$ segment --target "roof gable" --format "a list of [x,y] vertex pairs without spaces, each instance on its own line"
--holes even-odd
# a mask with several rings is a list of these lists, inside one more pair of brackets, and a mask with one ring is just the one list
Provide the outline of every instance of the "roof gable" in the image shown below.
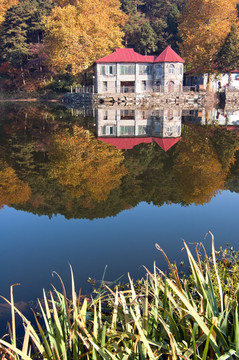
[[169,46],[167,46],[165,50],[155,59],[155,62],[179,62],[184,63],[185,61]]

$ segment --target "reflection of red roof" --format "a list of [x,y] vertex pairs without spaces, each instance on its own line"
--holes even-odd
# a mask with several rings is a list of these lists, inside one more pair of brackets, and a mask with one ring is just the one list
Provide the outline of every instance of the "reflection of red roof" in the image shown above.
[[184,63],[185,61],[169,46],[167,46],[165,50],[156,58],[155,62],[180,62]]
[[235,126],[229,125],[228,127],[227,125],[227,130],[231,131],[235,131],[239,136],[239,126]]
[[133,50],[135,49],[129,48],[117,48],[116,51],[96,61],[96,63],[125,63],[123,62],[132,63],[143,63],[166,62],[184,62],[184,60],[169,46],[157,57],[158,56],[145,55],[145,56],[138,53]]
[[173,146],[182,138],[180,137],[178,138],[153,138],[154,142],[155,142],[166,152]]
[[105,137],[98,137],[98,140],[105,142],[114,146],[118,149],[132,149],[133,147],[142,143],[149,143],[154,142],[158,144],[165,152],[167,151],[181,139],[181,137],[177,138],[165,138],[145,137],[135,137],[123,138],[117,137],[119,138]]

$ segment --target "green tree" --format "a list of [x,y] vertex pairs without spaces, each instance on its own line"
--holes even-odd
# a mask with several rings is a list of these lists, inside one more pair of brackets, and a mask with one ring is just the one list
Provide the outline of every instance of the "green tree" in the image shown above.
[[217,56],[216,62],[217,62],[218,69],[222,72],[230,74],[231,71],[237,69],[239,65],[239,45],[238,30],[235,24],[233,23],[230,31],[226,37],[224,42]]
[[5,20],[2,25],[1,47],[2,51],[2,60],[9,62],[12,67],[20,68],[21,70],[23,85],[25,82],[25,75],[24,68],[29,59],[37,57],[38,53],[31,52],[32,44],[41,43],[43,39],[45,24],[44,26],[43,18],[50,13],[52,6],[50,3],[43,0],[26,0],[20,1],[17,5],[9,8],[5,15]]
[[156,51],[157,47],[156,42],[157,44],[157,36],[155,32],[151,26],[149,21],[146,21],[142,26],[140,32],[140,37],[138,40],[138,49],[146,55],[149,53],[154,52]]
[[19,3],[18,5],[13,7],[9,8],[5,15],[5,20],[2,25],[2,33],[1,42],[2,56],[3,60],[7,61],[13,66],[17,67],[21,69],[22,81],[25,85],[24,67],[29,53],[29,48],[27,42],[27,28],[26,21],[28,16],[25,11],[24,3]]

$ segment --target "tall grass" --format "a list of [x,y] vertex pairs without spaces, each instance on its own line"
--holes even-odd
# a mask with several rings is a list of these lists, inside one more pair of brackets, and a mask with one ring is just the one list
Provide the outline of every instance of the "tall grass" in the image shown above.
[[[48,297],[43,290],[43,301],[39,301],[39,306],[42,318],[41,322],[35,314],[36,329],[14,305],[13,286],[11,288],[11,300],[4,299],[12,308],[12,321],[9,332],[9,342],[4,338],[0,340],[0,352],[2,359],[15,360],[25,360],[36,359],[53,360],[104,359],[108,360],[147,359],[191,359],[195,360],[218,359],[235,359],[239,357],[239,337],[238,298],[239,288],[235,289],[233,296],[229,296],[221,281],[212,233],[212,261],[206,256],[203,264],[197,252],[197,262],[186,243],[184,243],[191,269],[191,277],[181,280],[176,266],[171,265],[166,255],[160,247],[155,245],[164,255],[170,267],[169,277],[154,265],[153,273],[146,269],[146,277],[139,283],[134,283],[129,275],[129,284],[122,289],[116,286],[112,289],[105,284],[94,300],[76,295],[73,271],[70,267],[72,288],[71,300],[67,299],[64,285],[60,277],[62,291],[53,288]],[[21,318],[26,332],[21,347],[17,339],[15,321],[16,312]]]

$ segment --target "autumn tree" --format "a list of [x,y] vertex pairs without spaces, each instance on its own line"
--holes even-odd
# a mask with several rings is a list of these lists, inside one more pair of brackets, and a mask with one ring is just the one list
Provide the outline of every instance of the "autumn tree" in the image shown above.
[[98,202],[106,200],[111,190],[120,186],[122,177],[126,174],[126,170],[122,163],[124,159],[123,155],[120,151],[109,145],[96,140],[94,136],[79,126],[74,126],[72,135],[68,132],[59,134],[54,137],[50,153],[51,167],[51,177],[56,178],[61,186],[70,193],[73,198],[84,197],[88,203],[92,201]]
[[14,169],[5,163],[0,161],[0,208],[4,205],[8,205],[22,203],[26,202],[30,198],[31,194],[31,190],[28,183],[21,181],[18,177]]
[[210,74],[214,71],[214,64],[218,53],[227,35],[230,31],[231,25],[233,23],[238,24],[236,6],[234,0],[188,0],[182,14],[179,27],[179,34],[182,40],[182,44],[180,45],[181,53],[189,67],[199,67]]
[[17,5],[18,1],[19,0],[0,0],[0,25],[4,20],[6,11],[12,6],[15,5]]
[[225,128],[221,128],[219,127],[215,129],[214,130],[211,136],[211,141],[216,151],[217,155],[222,167],[223,171],[228,172],[230,168],[234,163],[236,159],[236,153],[239,149],[239,138],[237,133],[233,131],[229,131]]
[[188,205],[192,203],[199,204],[203,204],[210,201],[212,197],[216,195],[218,191],[224,189],[226,174],[222,169],[222,167],[212,143],[207,133],[201,129],[192,129],[188,128],[183,138],[178,145],[178,150],[179,152],[174,164],[174,172],[177,183],[181,190],[184,203]]
[[46,29],[47,33],[45,45],[48,57],[48,61],[50,65],[60,71],[68,71],[77,74],[89,67],[97,59],[113,51],[116,47],[120,47],[123,34],[121,28],[124,24],[127,16],[120,10],[120,2],[117,0],[83,0],[81,1],[76,1],[75,5],[67,5],[63,7],[57,6],[53,9],[50,16],[46,20]]

